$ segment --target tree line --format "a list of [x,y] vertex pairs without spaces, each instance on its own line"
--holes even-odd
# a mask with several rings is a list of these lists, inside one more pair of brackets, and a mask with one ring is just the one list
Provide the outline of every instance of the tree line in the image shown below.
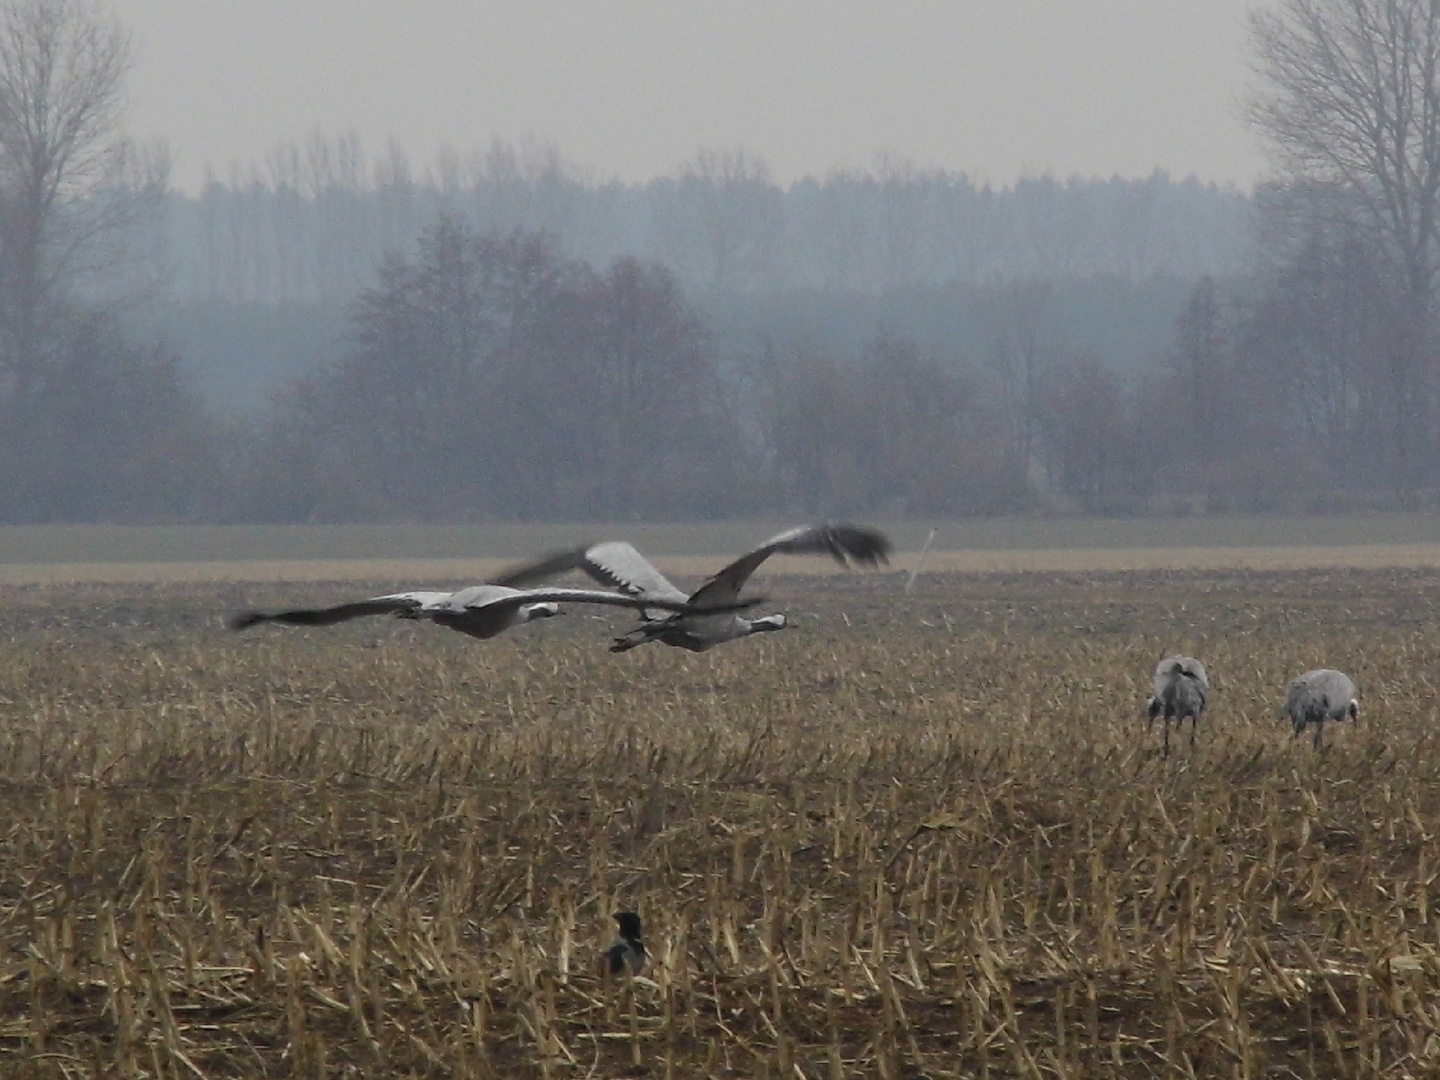
[[446,152],[429,168],[416,168],[396,145],[372,160],[354,135],[316,135],[278,149],[265,162],[232,166],[224,178],[212,176],[196,197],[172,192],[156,225],[172,300],[278,303],[348,300],[367,285],[371,269],[386,252],[405,249],[440,216],[464,221],[480,231],[543,230],[570,256],[601,266],[625,255],[666,264],[688,294],[773,293],[799,289],[871,292],[940,284],[1107,274],[1126,278],[1224,276],[1243,268],[1250,254],[1250,198],[1240,191],[1154,173],[1149,178],[1096,180],[1031,177],[997,188],[962,175],[881,157],[874,169],[841,171],[782,187],[762,159],[744,149],[702,151],[672,175],[638,185],[596,179],[551,148],[501,143],[465,158]]
[[[710,518],[737,515],[927,517],[1042,511],[1109,513],[1340,509],[1358,505],[1429,506],[1440,489],[1440,384],[1435,317],[1440,252],[1440,76],[1440,22],[1420,0],[1290,0],[1254,19],[1253,44],[1266,89],[1252,105],[1282,169],[1253,199],[1255,257],[1245,273],[1194,276],[1167,347],[1150,365],[1126,368],[1042,331],[1053,323],[1054,279],[1017,275],[996,292],[980,348],[945,349],[901,324],[880,322],[859,346],[757,333],[741,343],[714,330],[716,276],[701,284],[674,265],[628,251],[586,259],[552,229],[479,226],[465,214],[441,214],[374,262],[350,301],[336,355],[290,383],[256,417],[223,419],[207,413],[176,356],[132,336],[121,317],[135,302],[132,253],[166,195],[162,168],[120,136],[113,107],[128,48],[123,32],[88,0],[7,0],[0,16],[0,521],[270,521]],[[55,92],[82,70],[84,94]],[[26,112],[69,108],[62,124]]]
[[1332,509],[1374,498],[1399,505],[1440,484],[1440,457],[1426,427],[1395,424],[1417,418],[1415,388],[1395,376],[1395,315],[1376,258],[1350,238],[1315,236],[1265,275],[1236,284],[1201,279],[1176,322],[1173,345],[1155,367],[1126,376],[1092,353],[1066,354],[1032,332],[1049,298],[1044,282],[1019,287],[985,357],[932,356],[901,330],[879,327],[867,345],[851,353],[757,345],[745,355],[721,355],[713,335],[668,268],[625,256],[599,268],[564,256],[545,232],[482,233],[445,218],[426,231],[410,255],[391,254],[351,307],[340,357],[287,387],[264,413],[247,420],[210,419],[185,385],[174,358],[120,344],[99,316],[76,322],[53,356],[53,397],[34,400],[25,445],[7,443],[0,509],[6,520],[208,520],[231,521],[697,519],[752,515],[939,517],[1046,510],[1109,513]]

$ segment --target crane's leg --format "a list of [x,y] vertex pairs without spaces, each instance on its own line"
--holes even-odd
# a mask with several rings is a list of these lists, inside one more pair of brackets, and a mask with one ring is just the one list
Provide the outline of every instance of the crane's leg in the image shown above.
[[1320,750],[1324,747],[1322,746],[1323,732],[1323,720],[1315,724],[1315,731],[1313,743],[1315,749]]
[[1164,740],[1163,757],[1168,759],[1170,747],[1170,738],[1171,723],[1168,717],[1164,721]]
[[1191,718],[1191,724],[1190,745],[1192,749],[1194,748],[1196,739],[1196,728],[1198,717],[1192,714]]

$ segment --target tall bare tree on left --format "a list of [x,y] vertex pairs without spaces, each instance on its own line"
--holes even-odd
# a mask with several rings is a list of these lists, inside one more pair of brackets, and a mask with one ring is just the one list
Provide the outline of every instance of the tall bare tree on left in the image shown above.
[[133,222],[135,153],[121,132],[124,80],[131,63],[130,39],[122,26],[92,0],[0,0],[0,401],[9,406],[11,431],[21,424],[31,398],[40,390],[63,311],[85,281],[116,260],[116,238]]

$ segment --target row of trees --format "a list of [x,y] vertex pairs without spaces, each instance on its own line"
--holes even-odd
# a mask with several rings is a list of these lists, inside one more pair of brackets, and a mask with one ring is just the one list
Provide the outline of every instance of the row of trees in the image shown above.
[[1173,345],[1149,367],[1125,372],[1037,333],[1053,294],[1044,282],[1013,283],[984,349],[961,356],[922,346],[900,327],[880,327],[866,347],[852,351],[757,336],[746,349],[719,348],[682,277],[660,261],[624,254],[602,260],[578,259],[553,232],[479,229],[459,217],[442,217],[387,257],[352,305],[339,357],[294,383],[254,422],[219,422],[205,414],[174,356],[129,342],[115,316],[135,278],[124,271],[164,177],[118,135],[115,104],[129,44],[89,0],[0,1],[0,520],[270,520],[709,517],[745,514],[950,516],[1052,506],[1108,512],[1195,506],[1298,509],[1380,497],[1415,506],[1440,487],[1440,334],[1440,8],[1426,0],[1289,0],[1255,20],[1255,54],[1267,81],[1254,110],[1287,174],[1257,198],[1261,260],[1247,277],[1199,278],[1176,322]]
[[[1338,506],[1338,492],[1388,493],[1403,503],[1440,484],[1440,448],[1414,425],[1417,388],[1395,375],[1396,314],[1379,255],[1356,240],[1315,237],[1272,271],[1235,291],[1204,277],[1176,321],[1173,345],[1155,368],[1125,376],[1093,354],[1067,354],[1028,336],[1019,317],[986,358],[942,361],[899,332],[882,330],[857,356],[759,347],[745,357],[723,357],[666,268],[623,258],[601,271],[563,257],[545,234],[481,234],[445,221],[425,235],[413,260],[392,258],[353,310],[353,339],[343,359],[293,388],[252,444],[250,490],[243,516],[276,519],[509,517],[551,519],[685,518],[777,513],[939,516],[1017,511],[1042,506],[1105,513],[1228,507],[1297,510]],[[1038,284],[1015,302],[1042,308],[1047,292]]]
[[[1355,239],[1315,238],[1263,279],[1230,288],[1202,278],[1176,323],[1174,343],[1155,368],[1124,374],[1093,354],[1071,354],[1026,332],[1034,323],[1020,310],[984,357],[934,356],[901,331],[881,329],[858,354],[760,344],[745,355],[725,355],[667,268],[624,257],[601,269],[564,257],[545,233],[482,234],[446,220],[426,232],[412,257],[392,256],[353,307],[341,358],[291,385],[262,416],[246,422],[208,419],[173,356],[128,345],[104,316],[76,317],[50,335],[44,393],[31,394],[26,420],[0,439],[0,520],[679,519],[772,514],[956,515],[1070,508],[1103,513],[1190,508],[1304,509],[1336,505],[1336,492],[1383,493],[1403,504],[1440,485],[1439,385],[1412,380],[1394,351],[1405,344],[1379,255]],[[1013,294],[1018,307],[1044,308],[1048,292],[1040,285]]]
[[198,405],[173,357],[128,343],[116,333],[109,311],[123,295],[133,254],[165,187],[162,167],[119,135],[121,88],[131,49],[123,29],[84,0],[28,0],[0,4],[0,520],[62,519],[72,517],[167,517],[188,514],[197,504],[194,489],[210,446]]
[[448,153],[430,170],[415,170],[396,146],[372,162],[353,136],[317,136],[280,149],[262,166],[234,167],[225,179],[212,179],[198,197],[171,195],[161,225],[173,299],[292,303],[352,298],[385,252],[408,249],[421,231],[442,215],[466,222],[480,231],[548,231],[568,256],[601,266],[625,255],[665,264],[690,294],[818,289],[874,291],[957,282],[1110,274],[1132,279],[1159,274],[1189,278],[1234,273],[1251,255],[1248,195],[1158,173],[1141,180],[1025,179],[1003,189],[975,183],[969,177],[882,158],[870,172],[840,172],[781,188],[761,159],[743,150],[701,152],[672,176],[635,186],[593,178],[549,149],[498,144],[464,161]]

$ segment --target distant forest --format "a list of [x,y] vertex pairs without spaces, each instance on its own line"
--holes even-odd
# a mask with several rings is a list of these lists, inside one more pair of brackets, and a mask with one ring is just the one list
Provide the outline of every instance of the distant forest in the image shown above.
[[1188,289],[1202,275],[1226,279],[1245,272],[1252,258],[1251,198],[1241,192],[1155,174],[1143,180],[1064,181],[1038,176],[998,190],[959,175],[882,160],[870,172],[841,172],[783,187],[772,181],[762,161],[743,151],[701,153],[675,175],[637,186],[597,180],[547,148],[499,143],[466,159],[451,156],[418,170],[395,148],[371,161],[353,137],[314,138],[208,182],[198,196],[168,193],[154,218],[152,303],[135,312],[135,329],[175,350],[212,407],[225,414],[261,408],[284,382],[340,355],[348,305],[373,282],[385,255],[412,251],[421,233],[444,217],[482,233],[544,232],[564,257],[601,267],[625,257],[664,266],[703,316],[722,355],[762,346],[856,354],[881,327],[911,335],[928,353],[957,364],[978,359],[994,344],[996,314],[1013,282],[1046,283],[1049,299],[1039,316],[1052,347],[1097,353],[1126,371],[1155,365]]
[[1396,428],[1397,387],[1384,376],[1384,291],[1364,239],[1315,226],[1286,226],[1284,190],[1253,196],[1157,174],[1139,181],[1027,180],[996,190],[954,175],[891,165],[781,187],[747,154],[702,154],[676,176],[633,186],[592,180],[551,156],[498,146],[466,165],[451,160],[416,177],[398,152],[368,162],[348,138],[295,146],[192,197],[157,187],[124,228],[126,258],[76,281],[49,330],[47,360],[19,425],[0,432],[0,521],[690,520],[744,515],[939,517],[1027,512],[1170,513],[1413,504],[1440,471],[1440,453]]
[[1224,277],[1244,269],[1252,247],[1251,200],[1242,192],[1156,173],[1146,179],[1068,180],[1037,176],[997,189],[964,176],[882,159],[872,171],[835,173],[782,187],[772,180],[763,162],[745,151],[703,152],[673,175],[638,186],[594,179],[550,149],[500,143],[463,161],[451,155],[418,173],[398,148],[370,161],[354,137],[316,138],[278,150],[262,165],[232,168],[225,180],[211,178],[197,198],[172,193],[164,210],[164,260],[171,272],[169,294],[177,302],[300,304],[347,301],[373,283],[373,269],[386,253],[409,250],[422,230],[444,216],[483,232],[520,229],[550,233],[564,256],[600,266],[626,256],[665,265],[689,294],[875,293],[1000,281],[1106,277],[1124,279]]

